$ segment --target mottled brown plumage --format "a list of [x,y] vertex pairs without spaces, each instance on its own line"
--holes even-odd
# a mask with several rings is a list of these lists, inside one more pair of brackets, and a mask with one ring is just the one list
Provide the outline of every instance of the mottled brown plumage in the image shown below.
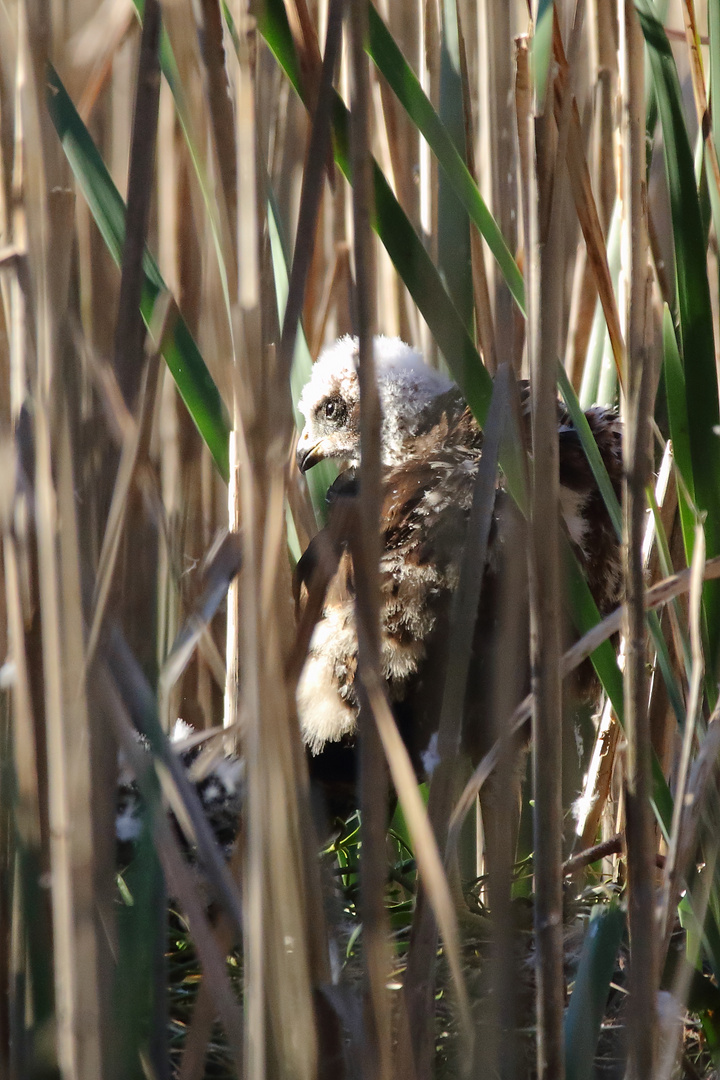
[[[457,587],[466,528],[482,446],[482,434],[456,387],[412,403],[411,422],[393,419],[390,430],[413,431],[384,456],[380,577],[382,666],[388,690],[419,769],[431,746],[453,593]],[[497,668],[504,642],[500,624],[504,604],[514,604],[520,639],[514,670],[517,689],[505,697],[516,699],[527,684],[527,586],[523,520],[503,488],[497,491],[466,701],[466,745],[474,759],[487,749],[487,715],[497,696],[489,675]],[[339,538],[339,567],[330,585],[298,689],[298,709],[304,740],[315,754],[328,743],[353,737],[358,709],[355,681],[357,664],[352,557],[347,542]],[[561,514],[599,607],[605,612],[618,601],[620,586],[619,545],[578,438],[566,412],[559,407]],[[596,408],[586,414],[618,496],[622,473],[620,426],[614,413]],[[301,608],[321,544],[327,543],[327,534],[314,540],[298,566],[298,591]],[[357,492],[355,470],[342,474],[329,493],[331,515]],[[309,419],[304,436],[306,444],[319,442]],[[345,430],[336,437],[347,453],[349,435]],[[332,448],[332,433],[324,429],[323,446]],[[387,407],[382,371],[379,381],[383,406]],[[346,386],[353,371],[342,373]],[[305,415],[313,416],[311,399]]]

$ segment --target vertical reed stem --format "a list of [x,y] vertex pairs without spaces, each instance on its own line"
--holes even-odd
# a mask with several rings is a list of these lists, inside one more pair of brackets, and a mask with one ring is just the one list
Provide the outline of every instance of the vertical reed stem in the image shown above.
[[360,686],[360,763],[362,834],[361,902],[365,964],[365,1050],[362,1075],[369,1080],[390,1077],[390,1045],[385,980],[385,925],[384,888],[386,872],[385,839],[387,811],[387,781],[382,747],[368,702],[368,679],[376,678],[380,669],[379,604],[380,429],[381,415],[374,360],[373,337],[375,322],[375,264],[372,232],[373,184],[370,131],[371,94],[368,61],[364,48],[368,33],[366,5],[356,2],[351,5],[350,22],[352,86],[351,134],[353,179],[353,225],[354,231],[361,426],[362,485],[360,490],[362,559],[356,560],[358,647]]
[[644,112],[644,51],[642,34],[633,3],[623,0],[619,14],[621,38],[621,78],[623,82],[623,221],[628,289],[626,409],[624,446],[626,477],[624,496],[624,545],[626,602],[625,613],[626,662],[624,675],[627,748],[626,794],[629,906],[631,949],[630,988],[630,1075],[638,1080],[652,1076],[655,1047],[655,994],[656,976],[653,820],[649,798],[651,790],[651,750],[647,688],[642,545],[645,526],[645,489],[650,477],[648,403],[651,358],[647,348],[648,297],[648,253],[645,131]]
[[555,365],[557,353],[562,279],[559,219],[560,193],[563,187],[562,146],[554,153],[555,134],[552,115],[552,68],[550,64],[545,102],[536,100],[534,122],[528,133],[530,159],[528,210],[528,346],[532,387],[532,442],[533,450],[529,563],[530,579],[533,763],[534,818],[535,930],[537,962],[537,1068],[539,1080],[561,1080],[564,1075],[562,897],[561,845],[562,837],[562,706],[560,673],[559,470]]

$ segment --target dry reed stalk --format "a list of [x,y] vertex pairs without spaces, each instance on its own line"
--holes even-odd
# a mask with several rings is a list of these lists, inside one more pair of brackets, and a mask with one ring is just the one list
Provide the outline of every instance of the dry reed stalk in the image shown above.
[[145,330],[140,310],[143,283],[142,263],[147,237],[155,153],[160,85],[159,48],[161,25],[161,12],[159,0],[146,0],[137,75],[132,141],[129,168],[126,225],[114,354],[114,367],[117,380],[127,404],[133,406],[140,387]]
[[[440,0],[421,0],[418,10],[419,28],[419,77],[422,88],[429,99],[437,106],[439,82],[440,32]],[[435,263],[437,263],[437,202],[438,166],[426,141],[419,137],[419,205],[420,231]],[[427,326],[421,319],[419,330],[421,351],[430,365],[437,364],[437,348]]]
[[68,89],[78,101],[78,110],[84,121],[88,122],[101,94],[106,88],[111,74],[114,55],[125,38],[136,25],[136,12],[132,0],[121,0],[115,3],[102,3],[79,24],[65,44],[65,56],[67,64]]
[[[61,316],[67,305],[67,267],[56,253],[70,252],[67,202],[49,197],[49,188],[63,176],[56,143],[49,138],[42,94],[48,27],[32,3],[19,9],[18,82],[24,140],[15,150],[23,155],[25,172],[22,196],[28,223],[28,268],[34,306],[26,327],[33,362],[28,368],[34,397],[35,470],[34,485],[40,599],[42,607],[42,658],[48,779],[56,1021],[59,1063],[67,1076],[91,1077],[101,1068],[102,1045],[98,1011],[99,1000],[96,930],[89,868],[94,860],[89,808],[90,778],[88,720],[82,683],[77,683],[83,653],[74,493],[63,374],[58,360],[65,341]],[[59,532],[59,514],[63,514],[63,529]]]
[[[508,3],[496,4],[488,0],[478,2],[478,27],[482,27],[483,43],[481,73],[481,159],[485,164],[486,173],[480,180],[490,180],[482,187],[487,193],[489,206],[511,251],[517,250],[519,242],[519,226],[517,210],[519,203],[517,150],[515,137],[516,119],[513,114],[514,84],[512,45],[516,5]],[[493,263],[489,274],[495,325],[506,329],[496,337],[497,362],[516,363],[513,335],[507,331],[515,324],[514,304],[507,286]]]
[[[228,306],[237,289],[236,232],[233,228],[237,192],[228,192],[227,185],[239,166],[232,128],[228,131],[232,102],[228,98],[234,65],[234,54],[224,52],[222,35],[218,39],[218,27],[212,16],[212,2],[195,7],[186,0],[163,0],[163,20],[180,76],[180,81],[174,85],[175,103],[193,166],[202,203],[195,207],[196,219],[206,227],[202,242],[211,244],[220,277],[221,298],[226,308],[225,315],[229,319]],[[208,49],[215,61],[212,72],[207,68],[210,57]],[[232,161],[227,160],[227,153],[232,153]]]
[[[505,365],[497,375],[484,436],[483,453],[478,471],[457,593],[451,618],[451,632],[437,737],[438,764],[431,777],[427,814],[440,851],[445,851],[449,816],[451,811],[461,744],[462,722],[472,647],[495,499],[497,465],[509,402],[509,369]],[[437,953],[437,923],[421,878],[417,895],[404,988],[404,1017],[408,1025],[402,1027],[397,1059],[398,1077],[427,1077],[431,1075],[434,1034],[432,1021]]]
[[622,206],[626,281],[628,286],[626,407],[623,451],[626,471],[623,508],[623,547],[626,603],[624,632],[627,645],[624,677],[627,744],[626,816],[630,940],[631,944],[629,1036],[631,1075],[639,1079],[651,1076],[655,1054],[655,991],[657,976],[655,909],[654,825],[650,803],[651,783],[651,758],[646,665],[645,593],[642,550],[645,529],[646,487],[651,474],[649,421],[652,365],[652,324],[648,259],[643,37],[633,4],[626,2],[619,12],[622,63],[621,74],[623,113],[623,181]]
[[[589,631],[563,655],[561,667],[562,677],[566,677],[594,652],[597,647],[620,631],[623,624],[624,609],[619,607]],[[457,842],[460,828],[465,817],[474,804],[474,800],[488,777],[496,767],[499,757],[499,743],[496,743],[475,769],[456,804],[450,822],[448,846],[451,850]],[[646,610],[651,612],[690,590],[691,571],[687,569],[665,579],[646,591],[644,601]],[[519,733],[532,715],[533,695],[529,694],[518,706],[508,722],[508,727],[511,734]],[[706,562],[704,580],[714,580],[720,578],[720,556]],[[607,709],[607,725],[611,727],[611,708]]]
[[[226,973],[223,955],[213,937],[198,889],[164,813],[152,796],[152,790],[148,785],[148,774],[153,768],[151,761],[139,747],[135,738],[135,729],[116,681],[103,664],[96,669],[97,685],[102,688],[103,711],[107,713],[115,729],[119,742],[132,765],[139,785],[150,807],[154,806],[152,826],[159,855],[173,893],[178,899],[189,922],[205,973],[236,1061],[239,1076],[241,1075],[243,1056],[242,1033],[242,1017]],[[163,1062],[160,1067],[165,1071],[166,1066]]]
[[362,477],[360,496],[361,530],[359,556],[354,559],[358,643],[360,775],[360,803],[362,819],[362,862],[360,882],[360,906],[363,923],[364,986],[363,991],[364,1043],[363,1080],[388,1080],[392,1073],[389,1016],[386,985],[389,958],[386,952],[387,924],[384,904],[387,779],[381,741],[370,696],[381,682],[380,667],[379,580],[380,542],[380,455],[381,413],[374,354],[376,266],[372,231],[374,203],[371,144],[371,79],[365,45],[368,35],[368,14],[364,4],[352,4],[348,17],[351,84],[351,153],[353,176],[353,229],[356,290],[355,299],[359,355],[358,374],[361,407],[360,434]]
[[263,80],[262,48],[252,21],[237,4],[234,13],[240,34],[236,121],[238,146],[239,282],[236,325],[237,365],[235,372],[235,468],[238,478],[237,523],[242,523],[243,569],[239,582],[238,611],[242,611],[239,657],[243,673],[244,752],[247,765],[246,861],[244,879],[245,1032],[246,1072],[257,1077],[287,1069],[299,1077],[315,1076],[318,1057],[318,1037],[312,988],[326,977],[325,934],[314,853],[318,849],[307,803],[307,781],[296,715],[282,672],[290,650],[291,594],[286,548],[284,504],[291,416],[286,370],[282,376],[271,343],[278,338],[276,299],[271,290],[269,254],[263,243],[267,197],[265,166],[272,99]]
[[566,98],[569,91],[569,71],[558,23],[556,18],[554,24],[554,52],[559,68],[554,84],[556,123],[561,126],[565,109],[569,108],[570,113],[566,160],[577,214],[585,242],[585,252],[595,278],[597,292],[605,317],[612,350],[621,384],[625,361],[625,349],[620,323],[620,319],[608,263],[608,257],[599,216],[592,190],[589,171],[585,157],[579,111],[574,96],[568,104]]
[[345,4],[343,0],[331,0],[328,17],[328,26],[315,111],[303,177],[295,245],[278,356],[279,369],[289,381],[295,345],[303,304],[307,277],[312,257],[327,158],[331,148],[331,131],[333,87],[340,47]]
[[226,212],[231,241],[235,239],[237,232],[237,167],[235,157],[234,122],[225,55],[222,8],[219,0],[202,0],[200,8],[200,24],[197,31],[202,45],[208,104],[212,122],[219,174],[221,179]]
[[138,418],[129,431],[123,446],[96,575],[93,618],[89,632],[86,650],[86,665],[90,665],[96,648],[113,583],[120,545],[131,502],[131,490],[148,455],[151,428],[160,368],[162,342],[174,317],[174,307],[168,295],[156,301],[156,319],[148,342],[147,359],[143,366],[141,382],[138,392]]
[[595,105],[594,162],[598,208],[604,233],[607,237],[616,194],[615,168],[616,164],[615,104],[618,72],[617,42],[618,36],[618,12],[614,0],[591,0],[594,10],[589,20],[593,56],[596,75],[595,92]]
[[[554,364],[558,346],[562,279],[560,225],[564,204],[564,166],[571,115],[572,84],[567,86],[556,138],[551,110],[554,76],[551,69],[547,71],[546,100],[536,99],[532,127],[526,134],[530,145],[529,193],[525,201],[530,213],[526,228],[528,319],[528,344],[531,378],[533,464],[530,509],[530,566],[531,662],[533,673],[533,745],[535,936],[538,961],[537,1004],[537,1066],[540,1079],[564,1076],[562,905],[562,814],[561,791],[562,761],[562,703],[560,666],[559,471]],[[576,4],[568,71],[571,79],[583,15],[583,3]],[[544,73],[536,72],[536,95]]]
[[[473,284],[473,297],[477,339],[483,362],[494,377],[497,368],[497,358],[495,340],[495,332],[483,246],[481,238],[476,229],[470,226],[471,263]],[[465,154],[470,174],[477,180],[473,134],[474,130],[467,53],[459,8],[457,17],[458,37],[458,48],[465,121]]]
[[711,123],[700,46],[700,37],[698,33],[693,0],[683,0],[682,7],[686,39],[689,55],[689,64],[698,123],[703,139],[706,160],[715,189],[716,197],[720,197],[720,166]]

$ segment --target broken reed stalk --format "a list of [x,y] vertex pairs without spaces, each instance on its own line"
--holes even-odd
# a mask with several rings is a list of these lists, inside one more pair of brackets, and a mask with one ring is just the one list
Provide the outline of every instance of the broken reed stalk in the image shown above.
[[625,720],[627,737],[626,816],[630,940],[631,944],[629,1036],[630,1074],[636,1080],[652,1076],[655,1053],[655,989],[657,984],[656,959],[654,824],[651,806],[651,748],[648,703],[642,543],[645,530],[646,488],[651,475],[649,417],[653,402],[649,401],[653,355],[649,343],[652,339],[648,255],[644,86],[644,44],[639,22],[632,0],[624,0],[620,14],[622,99],[623,105],[623,228],[625,235],[627,298],[627,363],[624,454],[626,475],[623,510],[623,548],[626,602],[625,607],[626,662],[624,676]]
[[368,15],[365,3],[352,3],[349,16],[352,121],[350,125],[353,186],[352,199],[356,288],[355,293],[359,354],[358,373],[361,408],[361,441],[362,479],[360,491],[361,527],[361,558],[355,562],[359,681],[360,801],[362,820],[362,862],[360,880],[360,903],[363,928],[364,987],[363,1000],[364,1032],[363,1080],[388,1080],[392,1073],[386,978],[387,967],[384,892],[386,872],[385,839],[387,819],[387,776],[381,741],[373,716],[370,700],[373,685],[380,681],[379,578],[380,540],[380,480],[381,410],[375,370],[373,339],[375,328],[375,262],[372,229],[373,207],[373,183],[370,126],[371,92],[369,61],[364,49],[368,36]]

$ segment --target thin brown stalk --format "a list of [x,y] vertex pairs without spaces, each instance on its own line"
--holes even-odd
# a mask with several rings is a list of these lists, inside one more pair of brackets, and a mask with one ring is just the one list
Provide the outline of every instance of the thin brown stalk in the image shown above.
[[[470,228],[472,278],[478,342],[484,362],[491,374],[495,374],[497,367],[497,361],[494,324],[482,241],[476,229]],[[474,148],[472,106],[466,46],[462,25],[460,8],[457,12],[458,42],[463,98],[465,105],[465,145],[468,169],[473,177],[477,177]]]
[[[203,1080],[205,1061],[216,1015],[213,989],[205,979],[200,986],[188,1031],[177,1080]],[[214,926],[215,938],[222,953],[225,957],[237,941],[236,930],[233,923],[223,912]],[[241,818],[239,832],[230,861],[230,871],[234,880],[240,882],[241,870],[245,856],[244,848],[245,844],[244,826]]]
[[611,855],[621,854],[623,850],[624,838],[622,834],[617,834],[607,840],[588,848],[584,848],[563,863],[563,872],[565,876],[571,876],[581,869]]
[[333,85],[340,49],[345,0],[332,0],[329,9],[327,34],[316,104],[303,178],[296,238],[278,357],[278,365],[285,378],[289,379],[298,327],[303,308],[306,281],[312,258],[325,172],[325,163],[330,147],[332,109],[334,100]]
[[160,351],[168,326],[172,299],[167,295],[158,299],[156,307],[157,317],[150,340],[154,342],[144,365],[139,394],[139,416],[124,442],[97,571],[93,615],[86,651],[86,665],[90,665],[97,643],[112,586],[131,494],[131,488],[139,466],[148,453],[160,367]]
[[317,844],[308,805],[307,774],[293,698],[282,674],[292,646],[291,587],[286,545],[285,514],[286,471],[291,442],[289,388],[279,369],[272,341],[277,341],[277,310],[266,238],[265,210],[268,198],[266,168],[270,122],[268,73],[254,21],[246,19],[243,5],[235,3],[236,23],[241,31],[237,93],[239,212],[239,302],[236,321],[237,359],[234,382],[235,443],[231,467],[237,478],[237,497],[231,507],[233,529],[242,523],[243,567],[233,608],[235,639],[229,635],[229,691],[239,720],[239,673],[242,669],[243,750],[247,766],[243,943],[246,986],[245,1031],[246,1072],[257,1078],[286,1072],[308,1080],[317,1073],[320,1033],[315,1025],[313,986],[328,979],[323,909],[315,861]]
[[[447,878],[444,872],[437,844],[420,795],[413,766],[394,719],[381,680],[374,676],[369,689],[369,704],[380,734],[385,755],[389,765],[394,785],[407,822],[418,864],[418,868],[439,925],[457,998],[466,1046],[471,1045],[471,1017],[465,981],[462,971],[457,930],[457,916]],[[408,1072],[412,1076],[411,1066],[407,1066]]]
[[[624,854],[624,837],[622,833],[618,833],[602,842],[580,851],[564,862],[563,869],[565,876],[571,876],[579,870],[611,855]],[[657,854],[655,862],[658,868],[663,869],[665,865],[665,857]]]
[[286,6],[289,26],[298,56],[304,88],[311,108],[315,106],[321,75],[321,57],[317,32],[305,0],[292,0]]
[[[622,628],[624,609],[619,607],[594,627],[563,655],[561,667],[563,678],[577,668],[597,647],[617,633]],[[457,841],[461,825],[483,784],[496,767],[499,755],[500,743],[496,743],[475,769],[456,804],[450,822],[448,849],[452,850]],[[686,569],[664,580],[645,593],[645,610],[655,610],[690,589],[690,570]],[[518,706],[508,722],[509,731],[513,734],[519,732],[531,717],[533,698],[531,693]],[[706,562],[704,580],[714,580],[720,577],[720,556]]]
[[596,68],[595,105],[594,172],[596,183],[598,209],[604,235],[608,232],[616,196],[615,164],[614,155],[610,150],[614,142],[615,116],[615,100],[617,89],[617,5],[611,0],[594,0],[594,17],[591,21],[593,52]]
[[720,750],[720,706],[716,706],[710,719],[704,739],[701,743],[691,769],[686,788],[683,817],[678,833],[676,863],[686,873],[694,852],[701,820],[708,808],[708,799],[713,793],[709,783],[717,776],[717,763]]
[[[337,296],[340,290],[346,290],[351,277],[350,266],[350,251],[348,243],[344,241],[335,245],[332,268],[326,276],[325,288],[320,299],[318,312],[310,325],[312,329],[312,335],[310,339],[310,349],[312,357],[316,357],[319,353],[325,338],[333,300],[337,303]],[[308,325],[306,315],[306,326]]]
[[145,330],[140,310],[143,281],[142,263],[147,236],[155,154],[160,83],[159,48],[161,25],[161,12],[159,0],[146,0],[137,77],[132,142],[129,171],[125,239],[114,353],[114,364],[116,376],[126,402],[132,408],[140,385]]
[[626,601],[624,631],[626,646],[624,686],[627,751],[626,796],[630,941],[631,945],[629,1030],[630,1074],[636,1080],[652,1076],[655,1047],[656,926],[653,916],[655,909],[654,825],[650,801],[652,786],[646,660],[645,594],[642,547],[645,530],[646,487],[651,476],[649,416],[653,356],[650,347],[652,318],[649,299],[646,171],[643,38],[633,3],[625,0],[621,22],[623,105],[623,219],[629,263],[625,271],[628,282],[627,365],[624,457],[626,472],[623,508],[623,547]]
[[[478,19],[482,24],[485,47],[482,67],[481,107],[483,119],[481,127],[482,155],[489,171],[489,183],[484,189],[490,191],[490,205],[503,235],[512,251],[518,246],[516,141],[514,137],[512,44],[513,26],[513,5],[485,0],[478,6]],[[502,277],[493,264],[491,275],[495,326],[511,327],[514,323],[513,301]],[[515,362],[513,336],[506,333],[496,338],[497,362]]]
[[[235,1059],[238,1074],[242,1075],[243,1050],[242,1037],[242,1015],[230,985],[225,966],[223,954],[213,936],[196,884],[179,848],[177,839],[174,835],[165,816],[155,801],[152,828],[158,852],[170,887],[187,917],[206,977]],[[147,774],[152,767],[151,760],[138,744],[134,734],[134,728],[118,687],[107,669],[98,667],[95,675],[103,690],[103,707],[109,715],[120,744],[134,771],[141,791],[148,795]],[[153,800],[149,797],[147,805],[153,806]]]
[[68,89],[75,98],[74,90],[77,85],[79,90],[78,111],[83,120],[87,124],[101,92],[106,85],[112,71],[113,58],[128,33],[137,26],[137,12],[131,0],[120,0],[120,3],[101,3],[97,9],[73,35],[66,47],[69,74]]
[[710,171],[718,198],[720,198],[720,166],[712,130],[705,83],[699,37],[696,22],[694,0],[683,0],[683,13],[686,38],[690,59],[690,70],[698,122],[704,143],[706,159],[710,167]]
[[583,791],[577,805],[578,827],[576,845],[583,849],[591,844],[597,836],[597,831],[610,793],[621,730],[613,711],[611,702],[606,700],[599,722],[589,768]]
[[[477,476],[458,586],[453,607],[448,657],[437,737],[438,764],[431,779],[428,804],[428,817],[440,851],[445,850],[449,816],[451,812],[473,638],[487,556],[487,549],[494,505],[498,455],[509,401],[508,368],[505,364],[497,374],[486,427],[482,456]],[[404,985],[405,1007],[409,1045],[400,1041],[397,1065],[398,1076],[412,1075],[409,1058],[414,1057],[414,1069],[417,1079],[431,1075],[434,1037],[432,1022],[437,951],[437,923],[421,880],[411,934],[409,959]]]
[[[603,231],[594,196],[584,149],[584,140],[577,103],[572,96],[570,111],[566,160],[576,209],[586,246],[587,254],[595,279],[598,293],[605,317],[619,379],[622,386],[625,361],[625,349],[615,294],[610,274]],[[558,68],[558,76],[555,81],[555,111],[556,121],[560,127],[567,95],[571,93],[569,81],[569,66],[565,56],[557,18],[554,22],[554,47]]]
[[[59,365],[67,291],[66,256],[72,222],[61,199],[51,197],[51,186],[60,176],[54,145],[44,138],[46,119],[39,97],[46,58],[48,24],[33,5],[21,5],[19,12],[18,93],[25,143],[16,147],[23,160],[21,196],[27,218],[28,261],[24,300],[29,301],[23,333],[35,362],[28,370],[34,394],[34,520],[37,543],[38,596],[42,611],[42,665],[35,669],[37,697],[44,696],[45,714],[42,732],[47,754],[47,795],[52,883],[53,952],[57,1061],[67,1075],[94,1075],[101,1067],[95,924],[88,868],[93,859],[89,804],[88,722],[83,686],[76,683],[82,666],[82,630],[78,596],[70,595],[77,577],[75,507],[63,375]],[[83,822],[76,832],[72,827],[76,812]],[[75,784],[72,769],[78,770]]]
[[207,82],[207,94],[218,164],[230,234],[233,242],[237,234],[237,176],[235,152],[234,122],[223,40],[223,20],[220,0],[201,0],[200,8],[201,26],[199,37],[201,42]]
[[360,898],[364,940],[364,1044],[363,1077],[367,1080],[385,1080],[391,1076],[390,1042],[386,982],[386,916],[384,904],[387,780],[379,731],[374,721],[371,694],[380,680],[379,589],[378,571],[380,554],[380,442],[381,418],[379,394],[375,374],[373,337],[375,328],[375,265],[372,233],[373,191],[370,125],[371,93],[369,62],[364,48],[369,29],[366,5],[354,3],[350,10],[351,142],[353,177],[353,220],[361,414],[362,483],[360,493],[361,527],[361,549],[354,563],[357,584],[358,670],[360,686],[360,798],[363,838]]
[[[533,676],[533,788],[535,807],[533,816],[535,900],[534,918],[537,959],[537,1067],[540,1080],[561,1079],[564,1074],[563,998],[562,889],[561,847],[563,822],[561,792],[562,762],[562,703],[560,665],[559,457],[554,359],[557,354],[562,279],[560,230],[565,160],[571,109],[566,95],[555,147],[551,109],[537,101],[532,132],[527,133],[530,144],[527,245],[528,344],[532,385],[532,436],[533,456],[530,513],[530,647]],[[576,5],[571,64],[576,51],[583,5]],[[548,73],[548,94],[554,75]]]
[[221,540],[207,556],[207,563],[203,571],[203,587],[174,642],[160,674],[159,684],[161,695],[167,696],[185,669],[202,636],[226,595],[231,583],[239,571],[242,563],[242,551],[241,538],[235,533],[226,533]]

